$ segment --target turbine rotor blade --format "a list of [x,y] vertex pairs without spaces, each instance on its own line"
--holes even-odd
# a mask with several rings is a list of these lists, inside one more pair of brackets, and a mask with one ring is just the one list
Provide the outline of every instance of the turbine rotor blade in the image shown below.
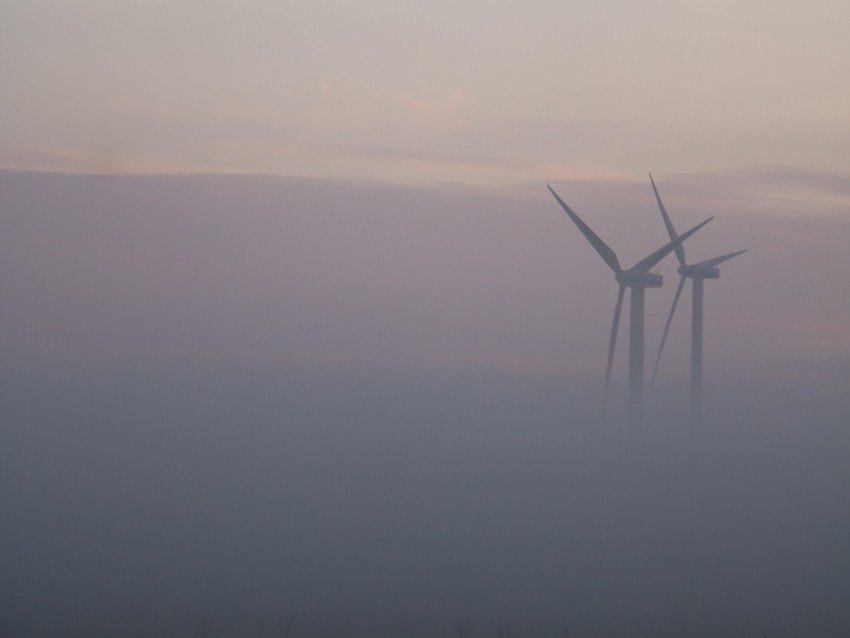
[[631,269],[634,270],[646,272],[654,266],[678,245],[679,245],[714,218],[710,217],[678,237],[639,262]]
[[616,273],[620,273],[622,270],[616,255],[612,249],[597,235],[585,223],[557,194],[548,184],[547,187],[561,206],[609,267]]
[[662,353],[668,334],[669,329],[682,291],[687,277],[681,276],[668,317],[667,318],[662,338],[657,355],[653,372],[651,385],[654,386],[655,381]]
[[747,252],[747,250],[745,249],[707,260],[698,263],[693,265],[712,267],[716,266],[734,257]]
[[619,321],[622,307],[625,290],[625,286],[620,284],[612,322],[609,344],[608,356],[606,367],[605,382],[603,398],[603,411],[607,402],[608,393],[614,354],[617,337]]
[[[674,241],[678,236],[674,228],[667,212],[663,204],[650,172],[649,176],[654,194],[656,199],[666,228],[671,241]],[[684,249],[683,245],[679,244],[674,249],[679,262],[682,266],[686,265]]]

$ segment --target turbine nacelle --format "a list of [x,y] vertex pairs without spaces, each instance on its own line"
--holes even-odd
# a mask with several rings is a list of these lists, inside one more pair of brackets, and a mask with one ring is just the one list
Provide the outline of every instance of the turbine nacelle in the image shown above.
[[640,287],[644,288],[651,287],[656,288],[662,286],[663,281],[663,277],[659,274],[641,271],[631,270],[627,270],[616,274],[615,278],[618,283],[624,286],[631,287]]
[[698,264],[680,266],[676,271],[683,277],[705,279],[719,279],[719,270],[715,267],[699,264]]

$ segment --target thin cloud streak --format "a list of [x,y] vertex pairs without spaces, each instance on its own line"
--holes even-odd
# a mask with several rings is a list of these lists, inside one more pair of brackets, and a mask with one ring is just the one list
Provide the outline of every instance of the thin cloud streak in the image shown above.
[[516,185],[531,181],[564,179],[608,181],[629,180],[629,173],[602,168],[564,164],[542,161],[449,152],[394,148],[371,147],[315,146],[267,142],[219,144],[213,153],[201,153],[202,160],[187,156],[182,159],[117,147],[33,147],[8,149],[0,155],[0,169],[45,171],[61,173],[132,175],[254,174],[259,173],[284,177],[307,177],[331,179],[355,179],[370,183],[421,185],[477,185],[496,186],[502,182]]

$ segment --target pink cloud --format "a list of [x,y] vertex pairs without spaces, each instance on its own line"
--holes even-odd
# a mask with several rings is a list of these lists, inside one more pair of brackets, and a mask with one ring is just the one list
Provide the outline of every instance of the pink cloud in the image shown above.
[[480,110],[476,105],[467,91],[461,88],[457,88],[449,92],[429,98],[406,91],[393,91],[388,93],[388,98],[397,104],[405,118],[409,119],[416,125],[431,128],[454,128],[467,125]]

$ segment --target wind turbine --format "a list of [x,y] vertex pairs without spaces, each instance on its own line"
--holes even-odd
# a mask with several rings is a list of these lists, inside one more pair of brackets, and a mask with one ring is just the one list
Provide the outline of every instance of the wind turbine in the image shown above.
[[670,242],[652,253],[629,269],[623,270],[614,251],[586,225],[584,221],[563,201],[551,187],[547,187],[564,210],[608,266],[614,271],[619,287],[611,328],[603,400],[603,408],[607,400],[610,378],[621,310],[626,287],[631,289],[630,308],[629,393],[630,418],[634,423],[642,418],[643,408],[644,364],[644,290],[648,287],[661,287],[663,279],[661,275],[649,272],[651,268],[689,237],[712,219],[708,219],[678,237],[672,238]]
[[[741,250],[693,264],[688,264],[685,259],[684,247],[680,243],[673,247],[680,265],[678,269],[680,279],[666,323],[656,359],[652,380],[654,384],[661,356],[667,337],[670,325],[686,280],[690,278],[692,282],[692,321],[691,354],[690,412],[692,421],[697,422],[701,421],[702,415],[703,355],[703,280],[708,279],[719,279],[719,271],[716,266],[747,251]],[[678,236],[672,224],[650,173],[650,181],[666,228],[671,240],[675,240]]]

